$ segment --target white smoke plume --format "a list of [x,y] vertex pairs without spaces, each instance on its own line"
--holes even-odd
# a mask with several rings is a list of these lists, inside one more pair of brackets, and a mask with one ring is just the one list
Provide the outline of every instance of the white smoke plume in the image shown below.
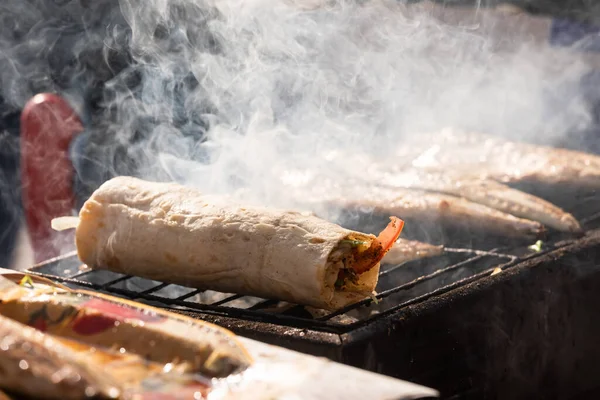
[[295,207],[302,192],[290,192],[281,177],[298,182],[314,173],[335,181],[345,179],[346,173],[363,174],[364,165],[331,162],[333,154],[365,152],[382,159],[407,136],[450,126],[526,140],[553,142],[578,139],[576,133],[590,125],[593,119],[579,87],[579,81],[592,67],[580,52],[547,47],[526,30],[505,32],[484,10],[472,9],[460,24],[435,17],[431,7],[410,6],[398,1],[325,1],[313,2],[261,0],[122,0],[100,4],[81,0],[48,6],[26,7],[22,1],[9,1],[7,7],[17,19],[5,21],[2,48],[2,88],[5,99],[17,108],[40,89],[67,92],[81,111],[89,126],[76,163],[88,193],[104,179],[115,174],[132,174],[149,179],[172,179],[212,192],[242,195],[248,201],[283,207]]
[[[335,1],[302,8],[297,2],[269,1],[219,1],[211,7],[203,2],[185,0],[144,2],[124,0],[119,4],[132,31],[131,42],[136,65],[143,70],[139,100],[133,102],[116,97],[113,103],[119,117],[112,130],[128,136],[142,117],[156,120],[143,148],[150,163],[143,173],[157,179],[156,161],[169,176],[211,192],[231,193],[242,188],[246,199],[276,206],[294,206],[298,192],[290,192],[281,184],[280,176],[305,177],[307,169],[332,180],[345,179],[345,172],[362,174],[366,166],[355,164],[334,166],[327,157],[337,152],[366,152],[384,160],[387,151],[402,143],[402,137],[449,126],[529,140],[542,136],[549,142],[566,136],[590,123],[590,115],[575,85],[589,67],[578,53],[553,50],[521,35],[487,36],[477,29],[486,19],[466,25],[446,24],[433,17],[426,7],[417,12],[395,1]],[[173,127],[178,113],[204,121],[206,141],[200,144]],[[204,160],[204,164],[189,164],[180,160]],[[191,74],[198,85],[185,85]],[[185,89],[176,94],[177,85]]]

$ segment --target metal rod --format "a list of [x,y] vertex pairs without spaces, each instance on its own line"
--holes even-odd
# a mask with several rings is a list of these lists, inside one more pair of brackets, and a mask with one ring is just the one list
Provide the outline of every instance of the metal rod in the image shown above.
[[140,292],[141,295],[152,293],[162,289],[163,288],[170,285],[169,283],[161,283],[156,286]]
[[172,300],[181,301],[182,301],[194,296],[195,296],[203,292],[205,290],[198,289],[196,289],[188,293],[178,297]]
[[216,306],[224,304],[229,302],[240,298],[244,296],[237,294],[236,294],[234,295],[233,295],[215,302],[211,303],[212,306]]
[[[100,284],[100,288],[105,289],[107,289],[117,283],[119,283],[132,278],[134,277],[130,275],[126,275],[122,277],[120,277],[118,278],[108,282],[101,285]],[[113,290],[117,288],[115,288],[110,288],[110,290]]]
[[[409,282],[378,293],[376,299],[380,300],[394,293],[411,288],[420,283],[434,278],[435,277],[452,270],[459,268],[464,265],[483,258],[483,255],[478,255],[471,258],[451,265],[443,269],[439,269],[432,273],[427,275],[423,275]],[[318,320],[325,321],[345,313],[360,306],[371,304],[373,301],[370,297],[357,303],[352,304],[322,317],[318,318]]]

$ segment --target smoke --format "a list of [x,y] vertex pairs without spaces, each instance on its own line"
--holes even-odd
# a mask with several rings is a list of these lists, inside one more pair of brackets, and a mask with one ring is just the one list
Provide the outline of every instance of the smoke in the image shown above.
[[381,160],[407,137],[449,126],[534,141],[578,140],[575,134],[592,124],[592,117],[579,88],[579,80],[592,68],[580,53],[544,46],[527,31],[506,30],[481,10],[466,11],[463,23],[447,23],[427,7],[408,6],[396,1],[326,1],[310,3],[290,1],[242,0],[124,0],[109,2],[12,0],[3,2],[0,47],[2,94],[7,102],[17,108],[38,91],[54,90],[68,95],[89,126],[73,146],[73,156],[78,172],[82,201],[105,179],[124,174],[155,180],[176,180],[209,192],[235,194],[250,202],[283,207],[298,206],[323,178],[335,182],[364,174],[367,167],[346,155],[364,153]]
[[[329,2],[303,10],[295,2],[251,1],[221,1],[214,4],[186,1],[137,2],[123,0],[120,6],[131,30],[132,59],[140,76],[135,95],[123,98],[123,90],[116,93],[108,105],[116,111],[116,123],[107,128],[127,144],[127,159],[139,162],[137,173],[150,179],[175,179],[211,192],[242,194],[245,200],[280,206],[295,206],[324,179],[339,181],[364,174],[366,165],[345,156],[363,152],[385,160],[386,153],[408,136],[449,126],[529,140],[544,134],[546,140],[557,140],[590,123],[590,115],[578,92],[577,82],[589,66],[575,53],[557,51],[528,40],[526,33],[493,39],[477,30],[478,23],[449,25],[441,22],[424,9],[419,12],[392,1]],[[301,179],[300,190],[292,190],[281,182],[281,176]],[[131,135],[142,131],[143,140],[131,148]]]

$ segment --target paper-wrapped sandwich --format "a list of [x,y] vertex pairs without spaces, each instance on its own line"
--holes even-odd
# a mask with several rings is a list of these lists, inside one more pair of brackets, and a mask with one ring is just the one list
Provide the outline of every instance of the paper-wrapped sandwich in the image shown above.
[[228,377],[245,371],[254,361],[234,334],[217,326],[112,297],[84,291],[76,292],[47,280],[0,269],[0,389],[40,399],[82,399],[87,398],[110,399],[185,399],[210,392]]
[[265,400],[298,398],[312,400],[326,398],[334,400],[366,399],[412,399],[438,395],[435,391],[423,387],[241,337],[218,326],[143,304],[84,290],[74,290],[38,276],[0,268],[0,400],[36,399],[53,400],[113,399],[126,400]]
[[241,337],[218,326],[146,305],[84,290],[74,290],[40,277],[0,268],[0,400],[36,399],[45,400],[113,399],[126,400],[264,400],[300,398],[313,400],[325,397],[334,400],[365,399],[410,399],[437,395],[433,390],[318,358],[301,354]]
[[380,262],[402,231],[403,221],[395,217],[378,237],[350,230],[312,215],[259,207],[245,207],[223,197],[206,195],[194,189],[172,183],[151,182],[129,177],[117,177],[103,184],[84,204],[77,220],[61,218],[52,221],[55,229],[76,228],[76,242],[79,259],[92,268],[101,269],[199,288],[271,298],[327,309],[336,309],[370,296],[377,285]]

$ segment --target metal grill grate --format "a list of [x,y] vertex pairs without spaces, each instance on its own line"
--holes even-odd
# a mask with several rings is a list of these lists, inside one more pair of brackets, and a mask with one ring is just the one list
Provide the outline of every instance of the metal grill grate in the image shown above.
[[[253,321],[265,322],[284,326],[342,334],[367,324],[376,319],[432,297],[449,291],[511,267],[533,257],[537,257],[563,246],[575,240],[562,241],[557,240],[546,242],[541,252],[533,251],[526,246],[514,248],[499,248],[486,251],[456,248],[447,248],[442,256],[414,261],[399,265],[382,265],[376,299],[367,299],[334,312],[329,312],[272,300],[240,295],[206,291],[105,271],[90,270],[82,265],[74,253],[43,263],[33,268],[31,272],[76,288],[85,288],[123,297],[161,307],[167,307]],[[578,216],[587,229],[596,228],[600,223],[600,212],[591,212],[587,209],[587,217]]]
[[[76,288],[85,288],[132,299],[163,307],[176,307],[189,310],[278,324],[300,328],[307,328],[342,333],[353,329],[375,318],[435,295],[443,293],[492,273],[497,268],[504,269],[524,259],[514,254],[509,254],[498,251],[479,251],[449,248],[444,256],[394,266],[390,265],[382,267],[378,289],[377,302],[368,299],[335,312],[328,312],[282,303],[277,301],[246,296],[199,290],[106,271],[90,270],[83,266],[74,254],[51,260],[34,268],[32,272]],[[531,256],[540,255],[532,252]]]

